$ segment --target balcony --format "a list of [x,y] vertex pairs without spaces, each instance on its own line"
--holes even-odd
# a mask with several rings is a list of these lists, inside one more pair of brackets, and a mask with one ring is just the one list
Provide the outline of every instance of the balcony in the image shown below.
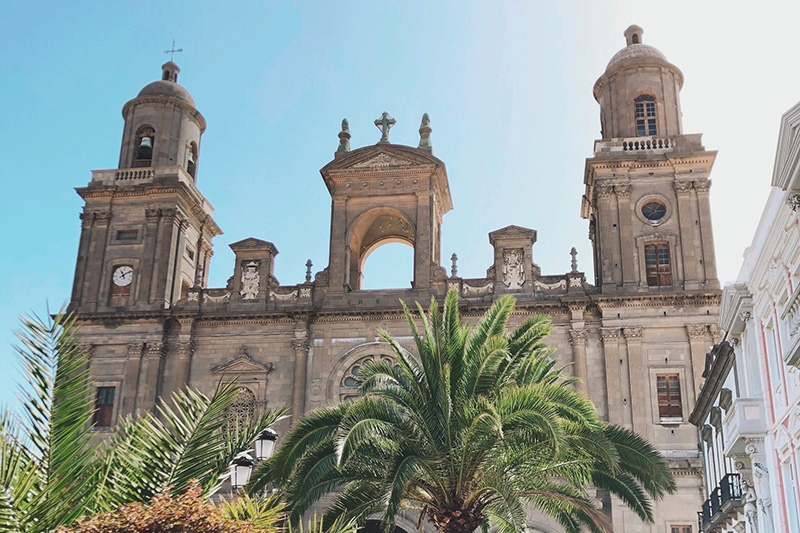
[[744,452],[747,437],[763,437],[767,429],[765,406],[763,398],[738,398],[733,401],[722,422],[726,443],[724,454],[728,456]]
[[616,155],[629,154],[634,155],[638,153],[651,155],[675,152],[703,151],[700,134],[693,134],[689,135],[667,136],[649,136],[625,138],[617,138],[595,141],[594,156],[607,155]]
[[794,366],[800,368],[800,283],[797,288],[789,299],[785,306],[781,317],[785,324],[788,330],[788,341],[783,356],[785,364]]
[[711,531],[735,516],[742,505],[742,495],[740,475],[737,473],[732,473],[724,476],[720,483],[712,492],[708,499],[703,503],[701,511],[698,512],[698,527],[700,531],[706,532]]

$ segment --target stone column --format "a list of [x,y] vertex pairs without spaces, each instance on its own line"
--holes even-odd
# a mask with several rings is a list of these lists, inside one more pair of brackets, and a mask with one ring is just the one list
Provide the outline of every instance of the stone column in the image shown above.
[[[623,183],[615,185],[618,202],[618,219],[620,244],[621,250],[630,250],[634,245],[633,228],[632,226],[630,201],[632,188],[630,183]],[[623,286],[627,289],[635,289],[637,285],[637,275],[635,262],[633,253],[621,253],[622,278]]]
[[597,191],[596,230],[599,235],[600,253],[600,276],[603,292],[616,292],[616,285],[615,248],[619,246],[618,230],[613,227],[616,216],[616,209],[614,198],[613,186],[608,184],[597,185]]
[[99,306],[104,306],[109,303],[103,299],[107,295],[108,289],[100,286],[101,280],[110,279],[110,273],[105,271],[105,254],[108,237],[108,229],[111,217],[111,211],[96,211],[94,215],[94,223],[91,230],[91,238],[87,254],[86,270],[87,288],[85,295],[85,301],[89,304],[94,304],[94,310]]
[[569,329],[570,343],[573,352],[574,370],[575,377],[579,379],[576,388],[580,392],[588,397],[588,376],[586,354],[586,349],[587,335],[585,329]]
[[156,258],[156,254],[158,243],[158,225],[161,214],[159,209],[151,208],[145,209],[146,223],[142,239],[143,247],[142,258],[138,269],[137,292],[134,299],[135,303],[148,304],[151,300],[150,296]]
[[[680,242],[683,257],[682,258],[684,278],[684,289],[689,290],[695,290],[699,289],[699,285],[697,269],[697,260],[695,256],[695,244],[692,237],[694,233],[693,213],[690,196],[691,190],[691,182],[685,181],[677,181],[672,184],[677,197],[680,233],[681,237]],[[673,276],[676,275],[673,268]],[[675,258],[676,263],[679,258]]]
[[81,225],[81,235],[72,292],[71,303],[75,305],[81,304],[83,299],[83,285],[86,278],[86,268],[88,260],[88,251],[91,240],[91,229],[94,219],[93,213],[80,213]]
[[192,341],[179,341],[176,346],[176,352],[177,358],[176,365],[176,376],[173,391],[180,391],[187,387],[190,383],[190,375],[192,359],[194,351]]
[[620,369],[618,343],[619,343],[620,329],[615,327],[603,327],[600,329],[603,345],[604,357],[606,368],[606,382],[608,402],[608,421],[613,424],[622,425],[622,411],[621,407],[622,399],[620,387]]
[[347,243],[347,226],[346,197],[336,197],[332,198],[331,217],[328,283],[331,290],[339,292],[344,290],[346,283],[348,266],[347,263],[347,251],[349,248],[349,243]]
[[642,352],[643,326],[632,326],[623,328],[623,332],[627,345],[630,389],[630,407],[632,415],[632,430],[644,436],[647,428],[647,384],[649,378],[645,373],[645,367],[643,363]]
[[704,278],[706,282],[705,288],[719,289],[719,283],[717,279],[717,274],[710,209],[709,190],[712,182],[709,179],[699,180],[694,182],[694,186],[697,196],[700,228],[702,243],[702,261],[705,274]]
[[433,219],[433,205],[432,193],[428,191],[417,193],[417,208],[414,250],[414,288],[417,289],[429,287],[432,273],[433,262],[432,261],[433,250],[432,241],[433,237],[431,223]]
[[138,407],[137,403],[141,362],[143,351],[143,343],[132,343],[128,345],[128,359],[125,366],[125,373],[122,392],[120,390],[121,404],[118,413],[118,418],[135,412]]
[[700,389],[703,371],[704,372],[706,355],[709,350],[708,331],[708,325],[687,325],[686,328],[689,339],[690,345],[692,376],[691,390],[693,394],[688,400],[687,406],[693,406]]
[[148,411],[153,409],[161,392],[161,372],[162,360],[164,356],[164,346],[163,342],[147,343],[147,352],[143,359],[139,379],[139,386],[137,402],[137,408],[143,411]]
[[309,332],[306,330],[297,330],[292,341],[292,347],[294,351],[294,378],[292,400],[292,424],[294,424],[303,416],[305,409],[305,396],[307,385],[307,366],[308,354],[310,347]]

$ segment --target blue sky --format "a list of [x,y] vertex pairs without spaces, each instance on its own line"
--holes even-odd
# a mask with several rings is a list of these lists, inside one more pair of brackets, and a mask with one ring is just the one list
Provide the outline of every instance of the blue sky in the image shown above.
[[[114,168],[117,163],[122,130],[121,107],[145,85],[158,78],[173,37],[184,52],[176,55],[181,83],[190,91],[209,124],[201,146],[198,185],[216,209],[215,218],[226,234],[216,238],[210,285],[222,286],[233,271],[233,256],[227,244],[251,236],[273,241],[279,250],[275,275],[286,285],[302,281],[307,258],[320,270],[327,263],[330,198],[317,171],[332,158],[342,117],[349,118],[353,148],[376,143],[380,134],[372,123],[384,109],[398,120],[390,136],[394,143],[417,145],[420,116],[427,111],[432,119],[434,152],[446,163],[455,208],[443,220],[443,264],[456,251],[460,276],[481,277],[493,259],[487,233],[512,223],[538,230],[534,259],[546,274],[568,271],[570,247],[577,246],[579,266],[592,276],[587,223],[579,217],[584,164],[599,133],[599,112],[591,88],[612,55],[624,45],[623,30],[633,22],[645,28],[644,42],[658,47],[686,76],[682,99],[685,133],[703,132],[706,148],[719,150],[712,191],[712,210],[721,279],[734,279],[767,197],[780,115],[800,98],[794,24],[800,13],[796,2],[760,3],[758,11],[735,10],[730,2],[430,2],[160,2],[145,0],[134,2],[5,2],[0,27],[0,146],[4,150],[0,311],[0,401],[13,402],[14,356],[10,346],[20,313],[61,306],[69,295],[77,250],[81,201],[72,188],[87,184],[92,169]],[[375,251],[366,266],[367,287],[402,287],[411,279],[411,250],[395,244]]]

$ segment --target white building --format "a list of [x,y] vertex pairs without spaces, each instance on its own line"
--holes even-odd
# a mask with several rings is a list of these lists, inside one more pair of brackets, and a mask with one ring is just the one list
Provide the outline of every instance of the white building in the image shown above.
[[726,332],[725,339],[708,354],[704,375],[706,380],[690,419],[699,429],[705,468],[705,487],[707,499],[698,517],[701,531],[774,532],[800,532],[799,450],[800,446],[800,229],[800,106],[799,102],[782,117],[771,192],[751,245],[746,251],[743,265],[735,284],[724,288],[719,327]]

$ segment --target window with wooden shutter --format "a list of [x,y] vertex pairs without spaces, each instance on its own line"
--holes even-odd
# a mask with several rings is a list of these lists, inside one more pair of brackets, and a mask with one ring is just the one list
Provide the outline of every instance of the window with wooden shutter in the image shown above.
[[677,422],[682,421],[683,417],[681,398],[680,382],[678,374],[660,374],[656,376],[659,414],[660,418],[662,422]]
[[672,525],[671,528],[670,532],[673,533],[692,533],[692,526],[688,525]]
[[645,245],[645,260],[647,284],[652,287],[657,286],[672,286],[671,265],[669,247],[668,243],[658,242],[660,243],[649,243]]
[[115,396],[115,387],[99,387],[97,390],[94,420],[94,425],[101,427],[108,427],[112,425],[112,419]]
[[651,95],[643,94],[635,98],[634,102],[636,121],[637,136],[653,136],[657,134],[656,119],[656,103],[655,98]]

